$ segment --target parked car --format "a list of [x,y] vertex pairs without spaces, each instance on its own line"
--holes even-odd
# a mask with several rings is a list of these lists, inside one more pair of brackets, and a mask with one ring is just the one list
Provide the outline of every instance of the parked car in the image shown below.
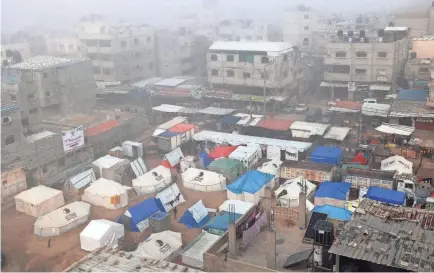
[[302,113],[308,110],[308,106],[306,104],[302,103],[300,105],[299,103],[295,109],[295,112]]

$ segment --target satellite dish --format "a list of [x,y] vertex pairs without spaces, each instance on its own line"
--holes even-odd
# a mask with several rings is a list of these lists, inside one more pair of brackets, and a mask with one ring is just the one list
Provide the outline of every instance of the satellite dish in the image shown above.
[[204,176],[204,172],[200,172],[199,175],[199,177],[203,177]]
[[161,240],[156,240],[156,245],[160,247],[164,245],[163,241]]
[[152,174],[156,177],[159,175],[155,172],[152,172]]
[[63,209],[63,210],[65,214],[69,214],[70,212],[71,211],[67,208]]

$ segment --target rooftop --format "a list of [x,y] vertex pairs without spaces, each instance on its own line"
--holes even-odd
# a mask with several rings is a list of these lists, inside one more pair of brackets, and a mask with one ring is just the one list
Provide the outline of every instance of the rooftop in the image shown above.
[[328,164],[317,163],[306,161],[295,161],[287,160],[282,163],[282,167],[286,167],[302,169],[306,169],[322,171],[326,171],[330,172],[333,168],[335,166]]
[[68,66],[89,60],[82,58],[72,58],[62,57],[62,58],[50,56],[36,56],[23,61],[23,62],[9,66],[8,68],[20,69],[25,70],[40,70],[50,68],[59,68]]
[[91,205],[85,202],[77,201],[69,204],[52,211],[38,218],[35,223],[35,227],[42,228],[49,228],[62,227],[67,225],[73,222],[81,220],[84,217],[88,217],[91,212]]
[[292,45],[286,42],[250,42],[252,41],[244,42],[222,41],[217,41],[210,46],[209,50],[214,51],[234,51],[267,52],[267,55],[271,56],[275,56],[289,52],[293,50]]
[[434,110],[433,110],[426,106],[426,101],[403,100],[395,100],[392,105],[391,107],[389,116],[392,117],[434,117]]
[[63,195],[62,191],[57,190],[52,188],[41,185],[37,186],[27,190],[26,190],[15,196],[15,199],[21,200],[25,202],[36,206],[44,202],[46,202],[52,198],[59,195]]
[[50,137],[56,134],[56,133],[49,131],[42,131],[42,132],[30,135],[25,138],[28,143],[33,143],[39,140]]

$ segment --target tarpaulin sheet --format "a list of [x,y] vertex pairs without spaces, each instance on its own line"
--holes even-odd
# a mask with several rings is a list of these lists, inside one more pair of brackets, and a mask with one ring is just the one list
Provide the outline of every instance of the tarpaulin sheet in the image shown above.
[[315,192],[315,197],[322,197],[335,199],[340,200],[346,200],[347,196],[348,193],[351,187],[351,183],[343,182],[332,182],[326,181],[322,183],[321,182],[319,189]]
[[219,172],[226,176],[230,177],[233,179],[238,178],[240,174],[244,171],[244,167],[243,163],[238,161],[226,158],[221,158],[214,161],[209,164],[208,169],[212,171]]
[[199,200],[198,202],[187,210],[186,210],[184,214],[179,221],[181,223],[185,225],[186,227],[191,228],[202,228],[210,219],[210,215],[209,217],[208,211],[203,204],[202,200]]
[[343,154],[343,150],[342,148],[326,146],[318,146],[311,154],[311,161],[317,163],[324,163],[328,164],[337,165],[341,162]]
[[267,118],[269,119],[263,119],[255,126],[271,130],[286,131],[288,131],[291,125],[293,124],[294,120],[277,119],[271,118]]
[[165,131],[157,136],[161,137],[170,138],[179,134],[178,132],[175,132],[168,130],[166,131]]
[[275,177],[274,175],[263,173],[257,170],[250,170],[227,187],[228,190],[236,194],[240,194],[244,192],[251,193],[255,193],[261,189],[261,188]]
[[242,118],[237,116],[224,116],[221,120],[222,123],[225,124],[230,125],[234,125],[238,123]]
[[205,229],[213,229],[225,232],[228,228],[230,223],[230,221],[232,221],[236,222],[242,215],[233,213],[225,212],[222,213],[217,215],[209,221],[207,225],[206,224]]
[[[141,226],[145,224],[144,222],[149,220],[147,219],[158,211],[162,210],[163,208],[160,201],[154,198],[149,198],[138,204],[132,207],[127,210],[129,216],[130,214],[131,222],[131,231],[136,232],[144,231],[143,230]],[[123,219],[127,215],[121,215],[118,221],[120,223],[124,223]],[[149,225],[148,223],[145,225]]]
[[415,90],[399,89],[398,92],[397,100],[402,100],[421,101],[426,101],[428,95],[428,91],[422,90]]
[[213,162],[213,159],[209,157],[207,153],[204,151],[202,151],[202,152],[198,154],[198,159],[199,157],[202,161],[202,163],[205,168]]
[[406,199],[406,195],[404,192],[396,191],[379,187],[370,187],[366,195],[367,198],[373,200],[390,204],[397,205],[404,205],[404,203]]
[[188,131],[195,127],[195,125],[183,123],[176,125],[173,127],[169,129],[169,131],[177,133],[183,133]]
[[358,163],[362,165],[366,165],[367,164],[367,160],[363,152],[359,152],[353,160],[352,163]]
[[335,219],[341,221],[348,221],[351,219],[352,215],[351,211],[347,210],[348,209],[333,206],[329,205],[324,205],[322,206],[315,206],[312,212],[316,212],[320,213],[327,214],[329,219]]
[[215,147],[208,155],[210,158],[214,159],[222,157],[226,157],[226,158],[239,146],[217,146],[219,147]]

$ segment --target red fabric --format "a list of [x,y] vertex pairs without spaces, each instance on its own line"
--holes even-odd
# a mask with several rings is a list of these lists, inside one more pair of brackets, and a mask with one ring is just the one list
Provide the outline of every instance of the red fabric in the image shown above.
[[259,127],[272,130],[287,131],[288,131],[294,120],[279,119],[269,118],[265,118],[267,119],[263,119],[255,126]]
[[339,101],[338,103],[337,101],[335,107],[348,109],[355,110],[361,110],[361,104],[357,102],[349,101]]
[[214,159],[222,157],[227,157],[238,147],[236,146],[217,146],[219,147],[215,147],[208,155],[209,158],[213,158]]
[[164,160],[162,161],[161,161],[160,165],[170,169],[173,168],[169,162],[168,160]]
[[186,132],[190,130],[195,127],[195,125],[189,124],[181,123],[169,129],[169,131],[173,132],[182,133]]
[[365,157],[364,159],[363,152],[359,152],[353,160],[352,163],[358,163],[362,165],[366,165],[367,164],[367,160]]
[[370,144],[380,144],[380,141],[376,139],[371,139],[370,142]]
[[119,120],[111,120],[99,124],[95,126],[91,127],[87,129],[85,135],[88,136],[92,136],[97,135],[110,130],[120,125],[120,124]]

